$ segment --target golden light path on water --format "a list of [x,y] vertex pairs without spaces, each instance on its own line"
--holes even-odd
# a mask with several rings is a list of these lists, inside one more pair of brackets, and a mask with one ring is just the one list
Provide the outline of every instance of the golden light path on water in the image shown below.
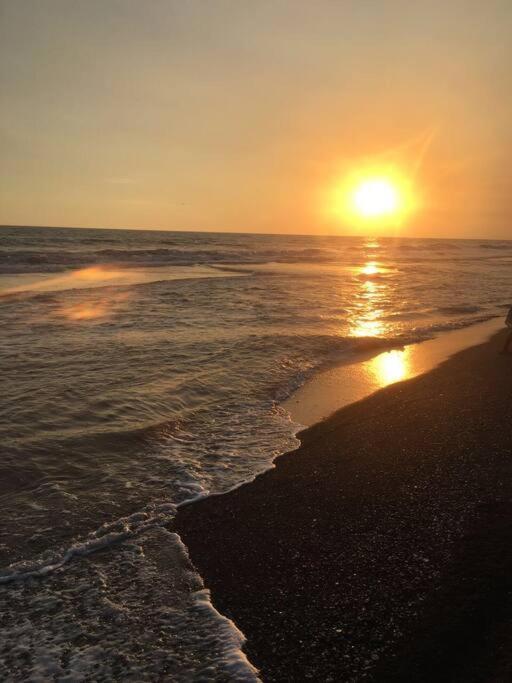
[[[386,331],[386,327],[381,319],[383,311],[379,304],[382,300],[389,286],[383,282],[376,282],[372,279],[362,280],[359,290],[356,294],[356,300],[354,304],[354,311],[350,321],[350,334],[355,337],[378,337],[383,335]],[[358,276],[374,276],[386,272],[374,261],[369,261],[363,266],[355,270]]]
[[[492,320],[479,326],[454,330],[419,344],[410,344],[379,352],[370,344],[368,350],[348,356],[340,365],[328,368],[314,376],[293,394],[284,404],[295,422],[306,427],[319,422],[343,407],[360,400],[385,387],[417,376],[435,367],[453,354],[467,347],[484,341],[500,327],[500,321]],[[366,259],[357,266],[350,266],[353,287],[350,297],[350,305],[344,309],[342,335],[347,334],[344,323],[348,323],[348,336],[361,339],[392,339],[397,337],[403,328],[399,322],[402,305],[395,292],[397,278],[406,277],[404,272],[379,259],[379,239],[370,239],[365,243]]]
[[[376,282],[370,277],[385,274],[389,270],[379,265],[376,260],[370,260],[356,270],[356,275],[369,277],[370,278],[361,282],[351,321],[350,334],[355,337],[384,337],[390,330],[391,326],[383,320],[383,300],[390,294],[389,285],[385,280]],[[410,347],[384,352],[365,362],[365,369],[373,379],[373,383],[380,387],[404,380],[411,376],[413,372],[410,361]],[[378,249],[378,243],[372,242],[367,245]]]

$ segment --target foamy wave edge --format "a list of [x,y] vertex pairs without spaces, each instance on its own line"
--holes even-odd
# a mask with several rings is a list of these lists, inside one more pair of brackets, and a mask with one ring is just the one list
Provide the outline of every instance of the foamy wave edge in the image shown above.
[[0,584],[6,584],[12,581],[23,580],[30,578],[43,577],[62,567],[76,557],[85,556],[94,552],[135,536],[151,528],[165,525],[171,521],[175,514],[177,506],[172,503],[149,505],[146,511],[141,511],[105,524],[95,531],[89,534],[84,540],[78,541],[65,550],[44,552],[36,561],[25,560],[15,563],[4,569],[0,576]]
[[[23,561],[11,565],[6,572],[0,574],[0,585],[36,578],[43,578],[62,568],[74,558],[83,557],[126,540],[132,539],[146,531],[159,527],[167,526],[175,516],[177,508],[184,504],[188,504],[200,498],[207,496],[208,492],[201,492],[178,505],[172,503],[150,506],[149,510],[135,513],[104,525],[81,541],[74,544],[65,550],[52,555],[44,554],[35,562]],[[257,669],[250,663],[242,649],[246,639],[234,622],[217,611],[212,603],[209,589],[205,588],[202,579],[198,576],[203,587],[191,592],[190,597],[195,610],[214,626],[217,638],[223,645],[222,668],[234,680],[244,683],[261,683]],[[173,532],[172,536],[183,554],[189,559],[188,550],[177,533]]]
[[[148,504],[145,509],[104,524],[81,540],[64,549],[46,551],[36,560],[22,560],[0,570],[0,585],[31,578],[43,577],[61,568],[76,557],[86,556],[92,553],[136,536],[152,528],[169,524],[174,517],[178,508],[192,503],[204,497],[221,495],[238,488],[252,481],[263,472],[274,467],[274,460],[284,453],[280,451],[270,454],[267,462],[257,469],[252,476],[244,479],[228,489],[217,492],[206,491],[198,484],[188,484],[190,493],[194,491],[193,495],[178,503],[169,502]],[[416,329],[414,333],[389,339],[379,338],[353,338],[351,347],[339,349],[320,360],[316,366],[303,373],[299,373],[276,397],[277,404],[283,402],[313,375],[331,365],[338,363],[349,352],[373,351],[377,353],[390,348],[420,343],[440,333],[474,325],[498,317],[492,313],[475,318],[448,322],[435,325],[427,329]],[[293,438],[301,429],[301,425],[290,422],[290,431]]]

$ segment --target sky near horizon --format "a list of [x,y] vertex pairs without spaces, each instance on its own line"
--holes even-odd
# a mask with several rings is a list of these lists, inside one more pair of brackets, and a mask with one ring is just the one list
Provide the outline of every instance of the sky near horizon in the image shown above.
[[362,232],[328,210],[329,196],[346,175],[366,165],[391,165],[412,182],[421,201],[397,230],[408,236],[512,238],[512,87],[512,2],[508,0],[288,0],[0,0],[0,224],[333,234]]

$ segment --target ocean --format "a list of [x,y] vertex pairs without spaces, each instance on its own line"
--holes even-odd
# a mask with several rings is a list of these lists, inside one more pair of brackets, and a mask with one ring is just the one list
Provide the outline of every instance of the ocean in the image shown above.
[[1,681],[252,681],[258,676],[241,651],[243,636],[232,622],[212,607],[208,592],[171,525],[177,506],[198,497],[222,493],[268,469],[276,456],[295,447],[299,428],[281,404],[315,372],[350,356],[423,340],[503,314],[512,299],[512,242],[492,241],[228,234],[82,229],[0,228],[1,387],[0,414],[2,529],[0,540],[0,677]]

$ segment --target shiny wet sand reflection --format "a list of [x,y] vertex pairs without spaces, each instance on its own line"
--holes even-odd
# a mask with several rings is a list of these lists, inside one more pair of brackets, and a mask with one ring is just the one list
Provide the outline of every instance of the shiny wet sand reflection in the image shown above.
[[414,374],[411,365],[411,347],[406,347],[403,349],[395,349],[381,354],[367,362],[367,370],[374,375],[375,380],[379,387],[383,387],[393,383],[407,379]]
[[339,408],[359,400],[378,390],[397,382],[407,380],[430,370],[460,350],[485,341],[494,333],[503,328],[502,320],[498,318],[473,326],[445,333],[434,339],[383,352],[366,359],[357,354],[348,359],[345,363],[317,374],[284,403],[284,407],[289,411],[294,421],[301,425],[308,426],[316,423],[327,417]]

